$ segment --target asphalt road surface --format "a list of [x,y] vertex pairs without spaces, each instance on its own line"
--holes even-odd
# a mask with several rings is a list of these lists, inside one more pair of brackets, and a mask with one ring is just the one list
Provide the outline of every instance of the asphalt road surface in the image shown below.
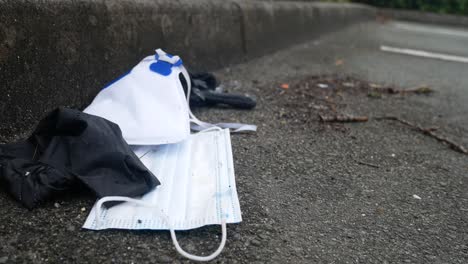
[[[237,263],[468,263],[468,156],[455,151],[448,146],[401,123],[375,118],[390,115],[407,120],[422,127],[437,127],[436,133],[468,148],[468,63],[460,62],[468,56],[468,32],[461,29],[438,27],[400,22],[383,24],[373,23],[357,25],[310,42],[217,72],[229,91],[253,94],[258,100],[258,107],[253,111],[241,111],[222,108],[199,109],[195,112],[200,119],[210,121],[237,121],[258,124],[258,133],[232,136],[238,190],[244,222],[228,226],[228,241],[225,249],[216,262]],[[95,200],[87,193],[68,194],[33,211],[28,211],[0,192],[0,263],[139,263],[186,262],[175,252],[167,231],[89,231],[80,229]],[[221,230],[217,225],[180,233],[180,244],[189,251],[198,254],[208,254],[218,246]],[[367,88],[381,85],[404,89],[425,85],[436,91],[429,95],[379,93],[373,97]],[[369,116],[369,122],[342,124],[321,123],[318,113],[338,113]],[[413,55],[382,51],[381,45],[410,51]],[[418,56],[426,54],[444,55],[442,59]],[[289,89],[282,89],[280,84],[289,84]]]

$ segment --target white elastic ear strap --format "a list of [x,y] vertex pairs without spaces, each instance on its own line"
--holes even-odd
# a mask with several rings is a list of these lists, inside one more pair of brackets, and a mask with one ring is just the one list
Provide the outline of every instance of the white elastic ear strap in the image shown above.
[[197,118],[192,112],[189,104],[191,88],[191,84],[190,77],[186,69],[182,65],[181,71],[187,81],[187,101],[189,112],[190,122],[196,124],[190,128],[197,131],[202,131],[208,128],[213,127],[226,128],[233,129],[233,132],[252,131],[256,131],[258,127],[254,125],[235,123],[223,123],[213,124],[202,121]]
[[165,53],[162,49],[159,48],[154,51],[159,55],[157,56],[161,56],[166,55],[166,51]]
[[187,93],[186,98],[189,112],[189,116],[190,122],[192,122],[203,128],[211,127],[214,126],[206,122],[204,122],[198,119],[192,112],[190,108],[190,102],[191,84],[191,80],[189,75],[186,69],[182,65],[181,70],[181,72],[186,80],[187,84]]
[[200,131],[199,131],[198,135],[199,134],[212,131],[222,131],[223,129],[217,126],[214,126],[210,127]]
[[[161,209],[159,213],[164,220],[168,225],[173,243],[178,253],[187,258],[194,261],[210,261],[217,257],[221,253],[224,248],[226,241],[227,237],[227,233],[226,220],[222,218],[221,228],[222,226],[222,237],[221,242],[219,246],[215,252],[208,256],[199,256],[191,254],[182,249],[179,244],[176,236],[175,231],[168,217]],[[119,196],[109,196],[101,198],[97,203],[95,212],[96,218],[96,224],[99,228],[101,221],[101,210],[103,203],[112,201],[123,202],[129,202],[134,203],[141,206],[153,208],[158,209],[156,205],[151,204],[135,199],[127,197]]]
[[[190,122],[196,124],[192,128],[193,130],[200,131],[212,127],[228,128],[233,130],[233,132],[252,131],[256,131],[257,127],[254,125],[235,123],[223,123],[213,124],[202,121],[197,118],[192,112],[190,108],[189,102],[191,89],[191,80],[190,76],[188,72],[182,64],[180,67],[181,72],[186,80],[187,86],[187,93],[186,97],[189,111]],[[180,58],[177,56],[173,56],[171,59],[167,54],[167,53],[160,49],[157,49],[156,52],[161,60],[169,62],[173,64],[177,62]]]
[[191,126],[191,129],[195,131],[202,131],[204,130],[208,127],[213,127],[226,128],[230,129],[233,133],[237,132],[250,131],[254,131],[258,130],[256,125],[237,123],[217,123],[215,124],[208,124],[208,126],[204,125],[196,124]]
[[165,52],[161,49],[157,49],[156,52],[157,53],[159,58],[157,59],[160,60],[165,61],[171,63],[171,64],[175,64],[176,62],[180,60],[180,58],[179,56],[175,56],[169,57],[166,52]]
[[186,98],[188,106],[190,121],[198,125],[199,126],[204,128],[213,127],[213,125],[209,123],[199,120],[192,112],[190,108],[190,103],[189,105],[190,100],[191,86],[191,80],[189,75],[186,69],[182,65],[181,70],[181,72],[184,76],[186,80],[187,84],[187,93]]

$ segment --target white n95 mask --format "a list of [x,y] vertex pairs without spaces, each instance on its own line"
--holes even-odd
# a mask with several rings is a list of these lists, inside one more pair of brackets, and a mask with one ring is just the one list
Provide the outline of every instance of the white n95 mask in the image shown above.
[[[154,190],[139,198],[117,197],[104,197],[97,202],[91,211],[83,227],[88,229],[99,230],[112,228],[117,229],[137,229],[170,230],[173,243],[179,253],[192,260],[205,261],[213,259],[222,251],[226,240],[226,223],[237,223],[242,221],[240,207],[236,188],[229,129],[212,128],[208,130],[192,135],[185,141],[175,144],[155,146],[138,146],[133,149],[148,169],[161,181],[161,185]],[[186,230],[214,224],[222,225],[222,240],[218,250],[209,256],[203,257],[191,255],[179,247],[174,230]],[[102,207],[104,203],[109,201],[123,201],[125,202],[109,208]]]
[[125,140],[131,145],[155,145],[179,142],[187,138],[190,133],[189,109],[181,82],[179,78],[179,74],[183,75],[187,83],[188,89],[190,89],[190,78],[179,57],[170,55],[159,49],[155,55],[145,58],[128,73],[104,88],[83,112],[102,117],[119,125]]
[[[189,107],[189,97],[191,89],[190,77],[181,60],[178,56],[172,56],[158,48],[155,55],[146,57],[129,72],[116,80],[101,90],[94,100],[83,112],[102,117],[119,125],[126,142],[131,145],[154,145],[175,143],[186,139],[190,133],[190,125],[192,121],[192,129],[198,131],[216,126],[233,129],[234,132],[249,131],[255,131],[257,126],[235,123],[220,123],[215,125],[201,121],[192,114]],[[183,86],[179,78],[181,74],[187,83],[187,95],[185,95]]]

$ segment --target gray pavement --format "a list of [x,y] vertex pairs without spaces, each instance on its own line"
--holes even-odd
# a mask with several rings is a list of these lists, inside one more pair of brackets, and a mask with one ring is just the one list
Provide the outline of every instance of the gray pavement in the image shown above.
[[[468,64],[386,53],[379,50],[380,45],[404,47],[467,56],[468,38],[408,31],[391,24],[368,23],[354,26],[339,32],[239,65],[216,72],[231,91],[251,93],[259,99],[258,109],[251,111],[240,111],[218,108],[197,110],[196,114],[203,120],[218,121],[239,121],[258,124],[258,133],[232,136],[238,190],[244,222],[228,226],[228,242],[217,262],[236,263],[468,263],[468,156],[455,152],[447,146],[400,124],[388,121],[376,121],[373,117],[392,114],[427,127],[438,126],[438,132],[468,147],[468,104]],[[24,262],[48,263],[138,263],[185,262],[173,249],[168,232],[88,231],[80,229],[94,201],[91,196],[83,193],[61,197],[56,205],[52,202],[30,212],[22,208],[2,192],[0,196],[0,263]],[[310,76],[331,74],[337,79],[348,77],[403,88],[426,84],[436,91],[433,95],[385,95],[379,99],[369,97],[355,80],[355,88],[316,88],[317,80]],[[219,227],[206,227],[196,230],[180,233],[180,243],[189,251],[199,254],[207,254],[216,248],[220,234]],[[317,114],[324,109],[335,107],[338,112],[371,116],[370,122],[332,125],[320,123]],[[286,90],[280,88],[281,83],[290,83],[290,88]]]

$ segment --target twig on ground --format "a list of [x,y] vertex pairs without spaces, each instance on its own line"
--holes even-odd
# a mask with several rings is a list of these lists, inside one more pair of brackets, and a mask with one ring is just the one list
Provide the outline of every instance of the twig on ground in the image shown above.
[[416,130],[437,140],[444,143],[449,145],[452,149],[458,152],[468,155],[468,151],[464,146],[460,145],[445,137],[437,134],[433,131],[437,131],[437,128],[424,128],[418,125],[412,123],[408,121],[395,116],[386,116],[382,117],[379,117],[375,119],[378,120],[392,120],[397,121]]
[[367,166],[375,168],[380,168],[380,166],[373,164],[357,160],[355,160],[358,164]]
[[403,89],[403,93],[408,93],[425,94],[429,94],[435,92],[430,87],[423,85],[424,86],[420,86],[404,90]]
[[368,117],[366,116],[357,116],[341,115],[325,116],[321,114],[319,114],[319,116],[322,122],[366,122],[368,121]]
[[434,92],[431,88],[425,85],[421,86],[419,86],[407,89],[399,89],[391,87],[381,88],[377,88],[373,87],[373,90],[382,92],[390,94],[408,94],[412,93],[417,94],[429,94]]

